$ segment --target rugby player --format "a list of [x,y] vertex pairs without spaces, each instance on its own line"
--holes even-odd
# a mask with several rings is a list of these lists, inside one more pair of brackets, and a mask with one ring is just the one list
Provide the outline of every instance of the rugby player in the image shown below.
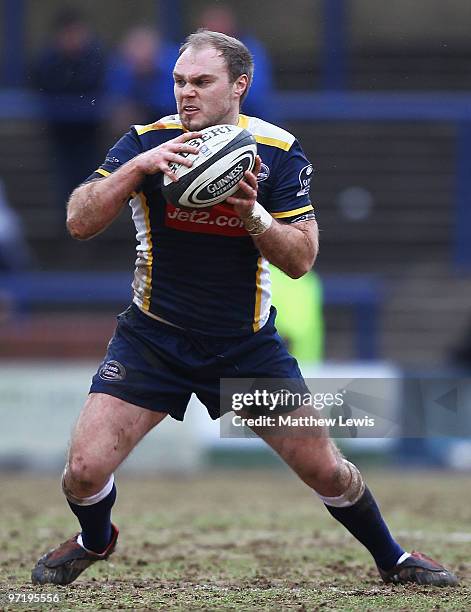
[[[318,229],[308,192],[312,167],[294,136],[278,127],[239,112],[253,77],[253,61],[247,48],[238,40],[219,33],[201,30],[189,36],[182,46],[173,72],[177,113],[145,126],[136,125],[111,149],[103,165],[71,194],[66,222],[71,236],[82,241],[94,237],[110,225],[129,201],[138,240],[133,303],[120,317],[105,357],[92,382],[88,398],[74,430],[62,482],[64,493],[82,531],[40,558],[31,575],[34,583],[70,584],[91,564],[108,558],[115,548],[119,530],[111,522],[111,510],[117,496],[113,473],[143,436],[169,415],[182,421],[192,391],[199,397],[214,420],[220,416],[219,378],[284,378],[304,383],[298,366],[275,331],[275,311],[270,305],[268,261],[295,279],[312,269],[318,250]],[[344,459],[324,430],[313,428],[312,435],[299,437],[287,429],[273,433],[261,427],[252,427],[320,498],[332,516],[339,521],[371,552],[384,582],[454,585],[457,577],[422,553],[407,553],[392,537],[369,490],[356,466]],[[247,172],[236,194],[212,209],[190,213],[165,202],[161,192],[163,174],[175,179],[169,164],[177,162],[192,166],[182,153],[196,153],[198,148],[188,142],[198,137],[200,130],[219,123],[246,127],[257,139],[259,156],[253,172]],[[309,415],[307,407],[294,407],[293,417]]]

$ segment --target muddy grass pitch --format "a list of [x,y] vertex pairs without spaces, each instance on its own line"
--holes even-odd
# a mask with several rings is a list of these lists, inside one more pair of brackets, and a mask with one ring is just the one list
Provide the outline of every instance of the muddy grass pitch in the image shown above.
[[[39,555],[77,531],[75,520],[67,509],[56,480],[21,476],[0,476],[0,610],[350,610],[359,611],[396,610],[471,610],[471,489],[468,476],[442,473],[405,474],[372,472],[366,474],[393,532],[407,550],[419,549],[455,570],[462,582],[457,589],[383,586],[368,554],[328,514],[314,495],[292,475],[282,471],[226,471],[186,477],[118,478],[118,500],[113,516],[121,531],[117,552],[108,561],[96,564],[69,587],[33,587],[28,576]],[[52,596],[60,602],[37,602]],[[12,596],[21,601],[10,604]]]

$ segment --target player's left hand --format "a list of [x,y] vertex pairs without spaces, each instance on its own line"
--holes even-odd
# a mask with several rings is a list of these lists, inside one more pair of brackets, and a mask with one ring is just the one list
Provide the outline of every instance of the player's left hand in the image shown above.
[[246,171],[243,179],[239,183],[239,189],[234,195],[227,198],[224,203],[231,206],[241,219],[248,217],[251,213],[257,198],[258,188],[257,177],[260,172],[261,166],[261,158],[257,155],[255,160],[255,164],[252,171]]

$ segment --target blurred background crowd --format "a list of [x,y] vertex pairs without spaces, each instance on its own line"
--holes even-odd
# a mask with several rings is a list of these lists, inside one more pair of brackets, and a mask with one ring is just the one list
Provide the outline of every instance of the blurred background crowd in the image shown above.
[[[171,73],[180,41],[190,32],[202,26],[242,38],[255,58],[255,83],[242,111],[276,122],[296,134],[316,169],[311,192],[321,231],[321,252],[309,285],[283,285],[278,298],[289,315],[285,333],[304,362],[390,364],[404,371],[467,373],[471,362],[471,90],[471,5],[460,0],[381,3],[370,0],[280,0],[266,2],[193,0],[67,1],[0,0],[0,152],[0,357],[4,364],[33,359],[99,360],[113,328],[112,316],[129,302],[135,244],[130,215],[124,213],[111,229],[87,244],[75,243],[65,234],[64,215],[68,194],[99,165],[110,145],[133,124],[146,124],[175,111]],[[302,331],[297,318],[298,292],[311,301]]]

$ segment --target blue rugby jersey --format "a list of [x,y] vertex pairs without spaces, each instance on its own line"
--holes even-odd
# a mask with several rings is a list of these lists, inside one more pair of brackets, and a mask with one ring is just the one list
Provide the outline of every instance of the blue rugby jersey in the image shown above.
[[[164,319],[178,326],[217,336],[240,336],[258,331],[268,319],[271,302],[268,261],[262,257],[234,211],[222,204],[203,210],[182,209],[164,201],[161,191],[163,173],[147,177],[129,201],[136,229],[137,255],[133,287],[135,304],[144,312]],[[295,137],[283,129],[259,119],[240,115],[239,126],[248,129],[255,137],[262,162],[262,168],[258,178],[259,184],[258,200],[275,218],[287,223],[314,217],[309,195],[309,186],[313,170]],[[104,163],[89,179],[107,176],[135,156],[180,135],[184,131],[177,114],[144,126],[136,125],[111,148]]]

